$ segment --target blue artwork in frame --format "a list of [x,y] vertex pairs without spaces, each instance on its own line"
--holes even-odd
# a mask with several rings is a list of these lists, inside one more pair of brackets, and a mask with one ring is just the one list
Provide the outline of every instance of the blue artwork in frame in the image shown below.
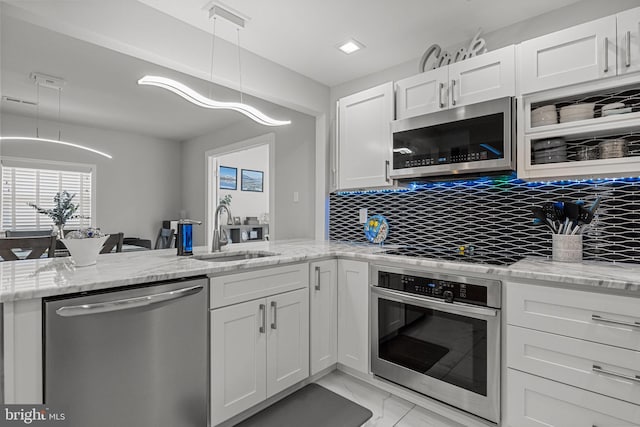
[[241,172],[241,191],[259,192],[263,192],[263,185],[264,173],[261,171],[242,169]]
[[224,166],[220,166],[219,174],[220,180],[219,188],[229,190],[237,190],[237,168],[230,167]]

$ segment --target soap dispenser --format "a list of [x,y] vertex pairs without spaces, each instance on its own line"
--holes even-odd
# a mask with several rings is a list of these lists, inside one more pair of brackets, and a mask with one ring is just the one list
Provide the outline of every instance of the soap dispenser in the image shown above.
[[176,244],[178,256],[188,256],[193,255],[193,249],[192,245],[193,239],[193,224],[202,224],[202,222],[194,220],[186,219],[179,219],[177,227],[177,244]]

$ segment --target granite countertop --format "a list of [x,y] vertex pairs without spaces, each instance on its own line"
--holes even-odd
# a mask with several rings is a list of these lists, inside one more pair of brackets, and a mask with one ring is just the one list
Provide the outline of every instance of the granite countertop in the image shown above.
[[[515,278],[558,282],[572,286],[581,285],[627,292],[631,295],[640,294],[640,265],[584,262],[579,264],[557,263],[541,258],[527,258],[508,267],[386,255],[382,253],[383,248],[375,245],[303,240],[246,243],[224,247],[222,252],[249,251],[264,251],[278,253],[274,256],[217,263],[197,259],[193,257],[178,257],[175,249],[128,252],[99,255],[97,265],[76,268],[71,258],[51,258],[6,262],[0,262],[0,302],[4,302],[58,295],[194,276],[223,274],[246,269],[261,268],[288,263],[309,261],[322,258],[339,256],[371,262],[401,264],[408,267],[412,266],[441,271],[482,276],[498,276],[505,280]],[[208,248],[200,247],[194,250],[196,255],[207,253]]]

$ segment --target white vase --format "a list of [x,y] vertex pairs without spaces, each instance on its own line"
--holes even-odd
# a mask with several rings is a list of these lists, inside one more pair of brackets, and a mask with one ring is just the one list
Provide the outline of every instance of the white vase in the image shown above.
[[96,264],[98,255],[109,235],[98,238],[70,239],[61,239],[61,240],[68,250],[77,267],[93,265]]

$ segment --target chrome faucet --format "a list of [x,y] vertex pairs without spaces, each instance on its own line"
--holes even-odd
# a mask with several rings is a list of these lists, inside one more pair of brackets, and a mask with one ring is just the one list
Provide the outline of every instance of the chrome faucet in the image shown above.
[[212,243],[212,252],[216,252],[221,250],[221,247],[229,243],[227,235],[225,231],[219,223],[219,216],[222,210],[226,210],[227,214],[227,225],[233,225],[232,218],[232,214],[229,207],[224,204],[220,204],[216,209],[214,215],[214,227]]

